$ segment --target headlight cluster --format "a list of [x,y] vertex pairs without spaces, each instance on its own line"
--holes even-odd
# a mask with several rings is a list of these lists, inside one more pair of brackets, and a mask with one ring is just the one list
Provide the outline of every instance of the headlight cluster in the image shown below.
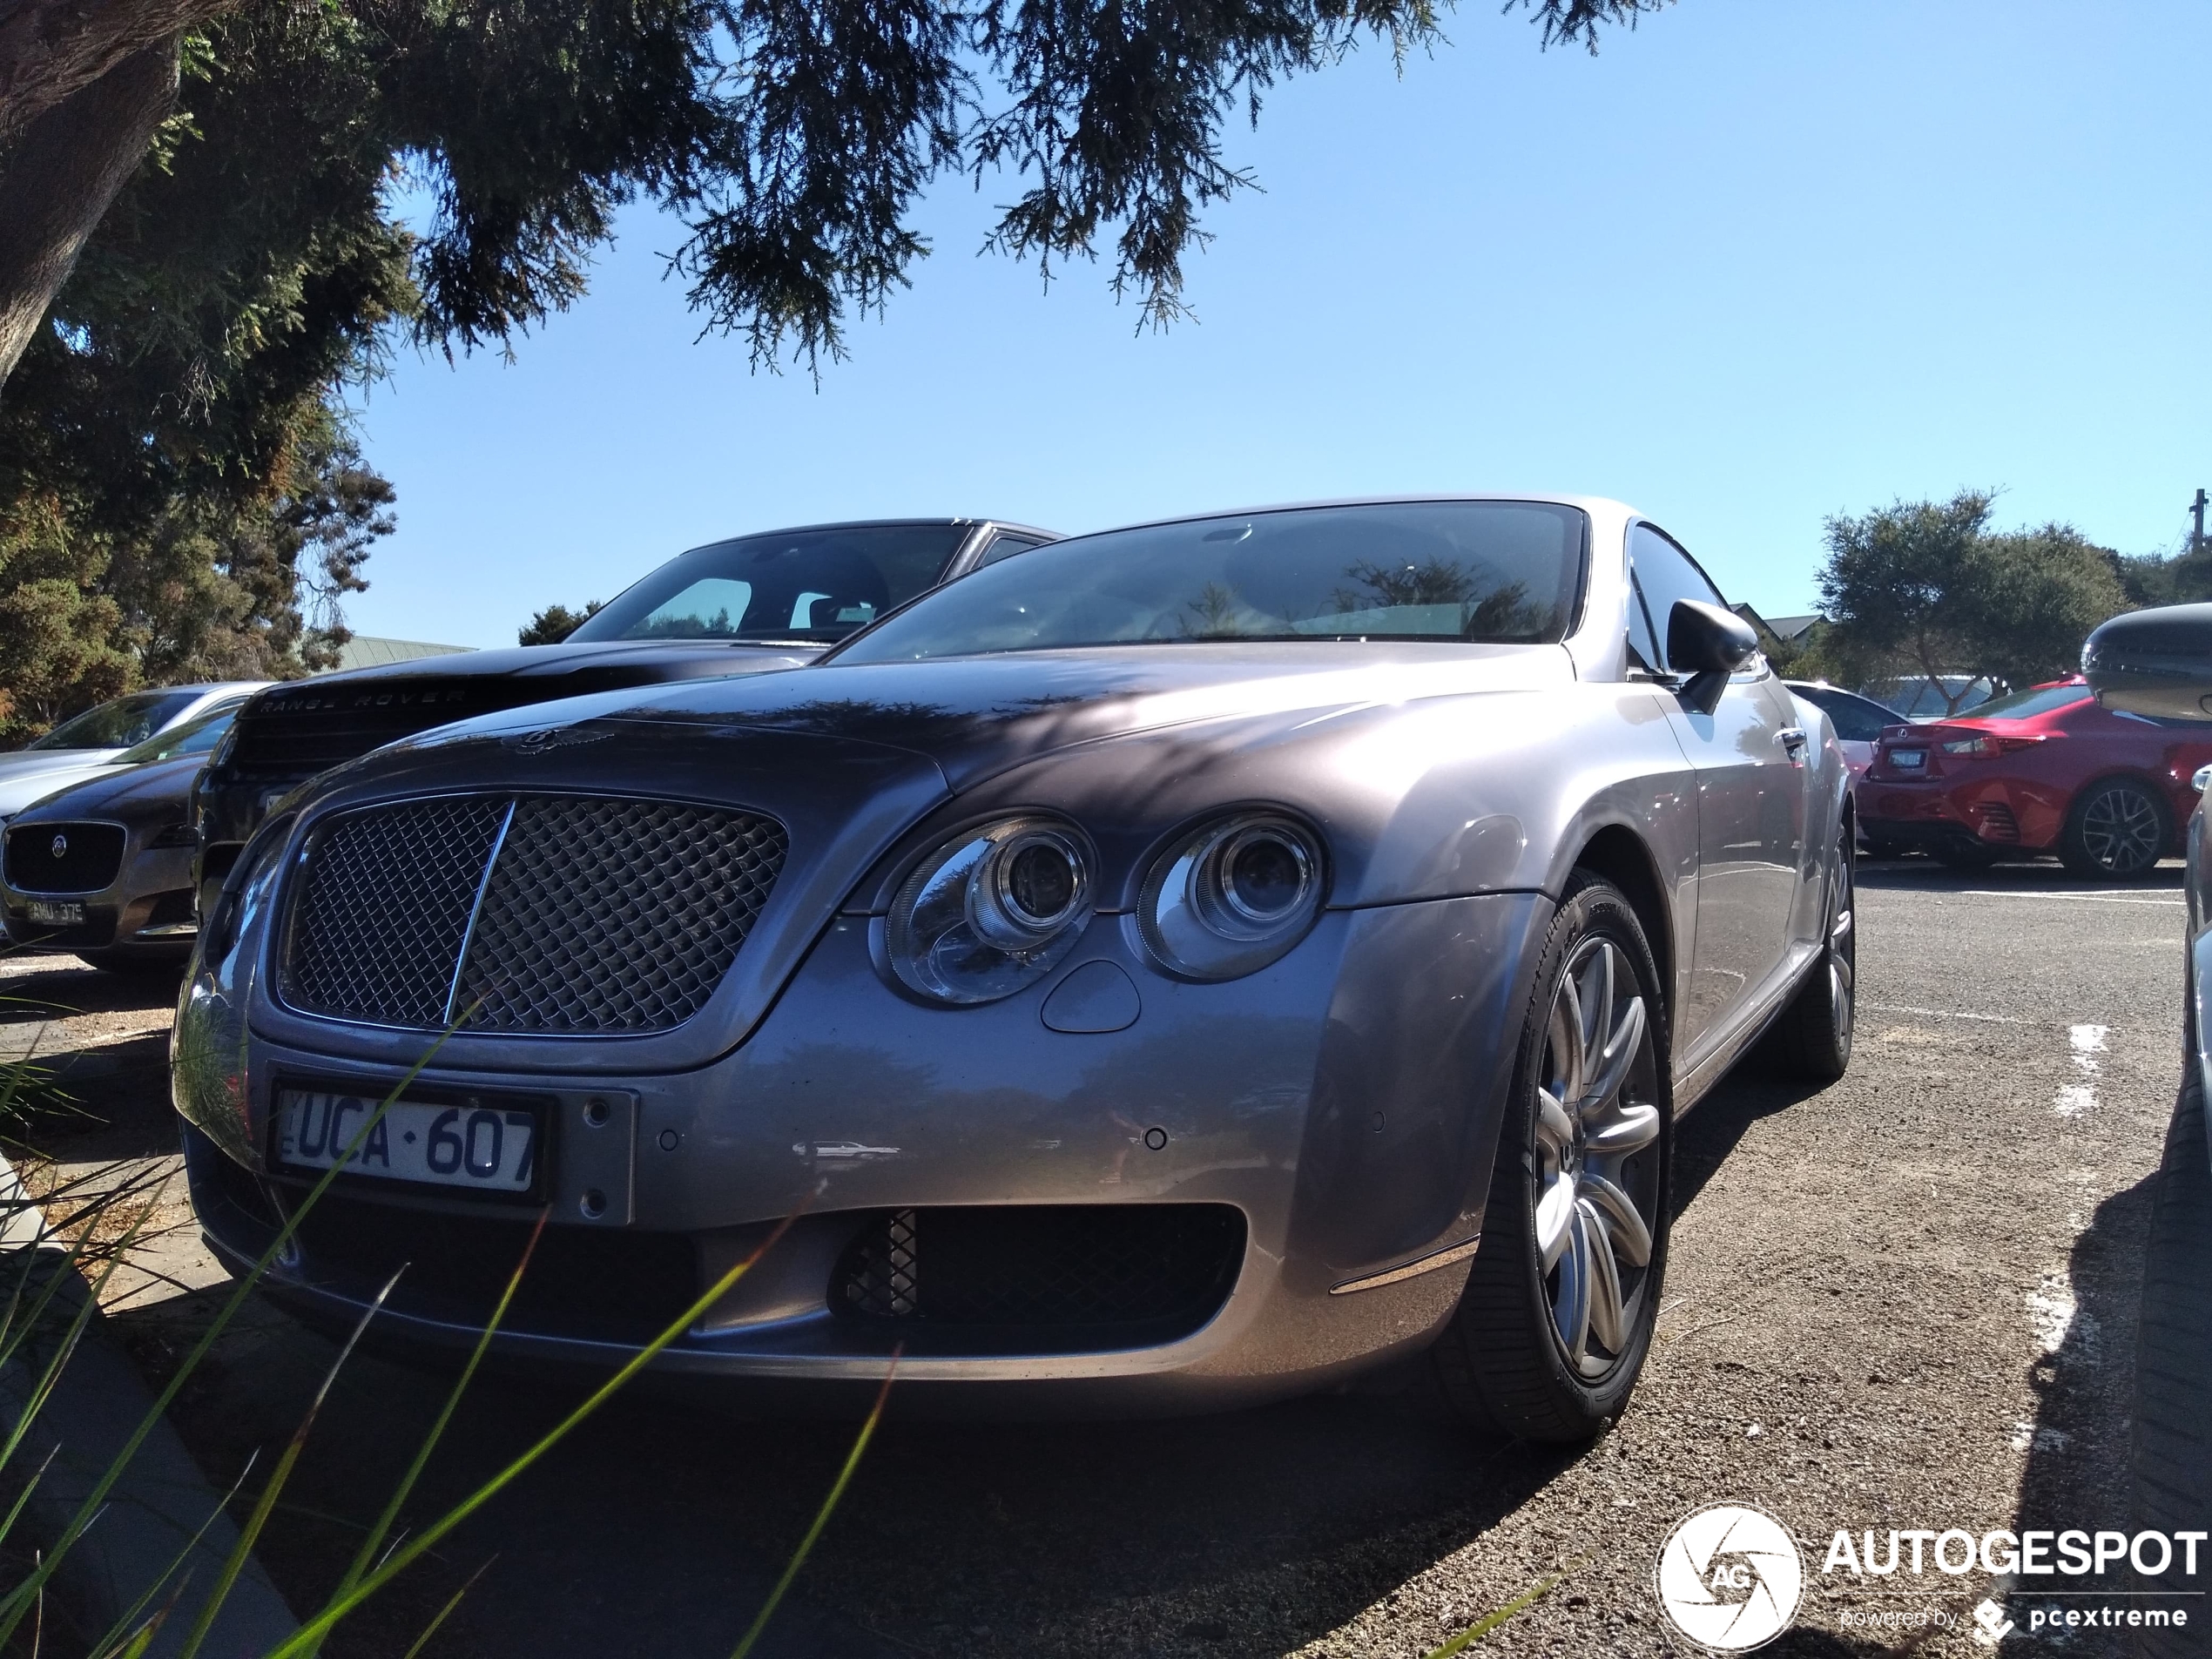
[[210,914],[200,919],[199,951],[203,960],[212,967],[228,954],[239,937],[248,914],[269,900],[295,818],[290,814],[263,824],[254,833],[233,866]]
[[[889,967],[905,988],[930,1001],[956,1004],[986,1003],[1009,996],[1049,974],[1072,950],[1096,912],[1096,858],[1088,837],[1070,824],[1042,816],[1022,816],[965,830],[921,860],[900,885],[886,921],[884,940]],[[1136,921],[1143,948],[1167,972],[1191,981],[1224,981],[1256,971],[1285,954],[1304,936],[1319,911],[1325,888],[1325,861],[1318,837],[1303,823],[1278,813],[1247,813],[1211,822],[1180,837],[1156,860],[1143,885]]]
[[907,988],[932,1000],[959,1004],[983,1003],[1006,997],[1049,973],[1074,947],[1094,912],[1094,855],[1086,839],[1071,826],[1039,818],[1015,818],[966,832],[923,860],[902,883],[887,918],[886,939],[892,968]]
[[1216,822],[1185,836],[1156,864],[1143,887],[1138,908],[1139,930],[1149,951],[1169,970],[1194,980],[1226,980],[1256,971],[1282,955],[1302,938],[1318,911],[1322,896],[1324,860],[1317,840],[1305,826],[1288,818],[1256,813]]

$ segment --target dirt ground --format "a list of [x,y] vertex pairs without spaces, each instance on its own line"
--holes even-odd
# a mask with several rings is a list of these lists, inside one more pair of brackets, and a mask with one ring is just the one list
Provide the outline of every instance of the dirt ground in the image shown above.
[[[2017,1624],[2001,1651],[2121,1652],[2116,1635],[2029,1632],[2037,1598],[1983,1572],[1860,1578],[1821,1569],[1835,1532],[2124,1526],[2125,1394],[2150,1175],[2179,1078],[2182,902],[2174,867],[2142,887],[2087,890],[2047,864],[1959,877],[1915,862],[1868,866],[1862,882],[1859,1049],[1845,1082],[1813,1094],[1749,1076],[1728,1082],[1682,1125],[1672,1262],[1655,1352],[1630,1410],[1612,1434],[1573,1453],[1479,1440],[1446,1420],[1415,1379],[1223,1417],[1137,1424],[887,1425],[819,1548],[769,1647],[792,1655],[1419,1656],[1554,1573],[1566,1577],[1474,1651],[1561,1656],[1692,1654],[1661,1615],[1652,1581],[1662,1541],[1689,1511],[1729,1499],[1764,1507],[1793,1531],[1805,1561],[1804,1602],[1777,1655],[1982,1654],[1973,1609],[1991,1596]],[[429,1655],[712,1655],[730,1652],[846,1455],[850,1426],[752,1422],[699,1405],[641,1397],[616,1405],[454,1537],[326,1651],[397,1656],[450,1590],[490,1563]],[[157,1180],[174,1150],[160,1063],[173,981],[115,982],[61,959],[2,962],[0,1042],[54,1055],[77,1108],[42,1115],[24,1132],[34,1176],[50,1181],[119,1158]],[[437,1378],[361,1356],[342,1374],[264,1556],[299,1606],[330,1581],[437,1406]],[[219,1484],[288,1437],[333,1349],[275,1312],[247,1317],[187,1393],[180,1429]],[[115,1287],[113,1319],[156,1371],[206,1314],[214,1276],[172,1189],[153,1219],[170,1230],[145,1274]],[[555,1418],[559,1394],[493,1379],[464,1405],[419,1508],[458,1494]],[[2048,1579],[2088,1607],[2126,1586]]]

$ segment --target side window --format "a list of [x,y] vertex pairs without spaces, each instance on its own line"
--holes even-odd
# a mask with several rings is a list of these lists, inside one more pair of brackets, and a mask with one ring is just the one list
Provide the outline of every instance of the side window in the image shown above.
[[1631,668],[1654,673],[1659,671],[1662,658],[1653,634],[1640,586],[1632,576],[1628,637]]
[[[1687,600],[1725,606],[1725,601],[1694,561],[1679,546],[1650,526],[1639,523],[1631,531],[1629,549],[1631,570],[1649,617],[1649,625],[1657,648],[1663,653],[1668,619],[1676,601]],[[1656,666],[1669,668],[1663,662]]]
[[979,570],[1019,553],[1029,550],[1042,543],[1034,539],[1002,533],[993,540],[972,568]]

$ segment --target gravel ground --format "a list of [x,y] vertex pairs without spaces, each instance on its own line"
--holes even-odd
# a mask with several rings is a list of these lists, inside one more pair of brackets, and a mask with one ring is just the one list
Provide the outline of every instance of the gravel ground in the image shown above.
[[[2084,889],[2047,864],[1959,877],[1912,861],[1864,873],[1858,1051],[1848,1079],[1817,1094],[1746,1076],[1725,1085],[1682,1126],[1672,1265],[1655,1351],[1632,1407],[1615,1433],[1578,1453],[1479,1440],[1446,1421],[1416,1377],[1382,1377],[1358,1392],[1222,1417],[1136,1425],[886,1426],[776,1628],[778,1651],[805,1655],[1352,1656],[1414,1659],[1554,1573],[1558,1587],[1476,1647],[1505,1655],[1685,1655],[1651,1588],[1660,1545],[1678,1518],[1709,1501],[1747,1500],[1790,1526],[1806,1554],[1805,1602],[1777,1655],[1986,1654],[1969,1635],[1975,1603],[2009,1588],[1981,1572],[1866,1579],[1820,1571],[1835,1531],[2124,1525],[2125,1386],[2150,1175],[2179,1075],[2182,904],[2175,867],[2138,888]],[[448,1593],[491,1561],[428,1655],[726,1654],[812,1515],[849,1446],[850,1426],[750,1422],[700,1406],[641,1398],[615,1406],[460,1533],[327,1652],[396,1656]],[[85,1116],[40,1119],[26,1136],[58,1166],[172,1150],[157,1062],[172,985],[119,987],[68,964],[0,963],[0,993],[87,1008],[72,1019],[0,1003],[0,1025],[64,1054]],[[265,1556],[297,1602],[327,1582],[436,1406],[436,1379],[375,1358],[356,1358],[335,1389]],[[190,1391],[180,1427],[221,1483],[287,1437],[333,1350],[279,1314],[250,1317]],[[456,1494],[554,1418],[558,1395],[491,1381],[462,1409],[425,1501]],[[147,1283],[117,1313],[150,1369],[167,1364],[209,1300]],[[2007,1654],[2062,1645],[2027,1630],[2031,1601],[2014,1594]],[[194,1283],[189,1230],[168,1241],[167,1278]],[[2119,1652],[2115,1638],[2079,1632],[2063,1652]],[[1868,1629],[1869,1615],[1952,1623]]]

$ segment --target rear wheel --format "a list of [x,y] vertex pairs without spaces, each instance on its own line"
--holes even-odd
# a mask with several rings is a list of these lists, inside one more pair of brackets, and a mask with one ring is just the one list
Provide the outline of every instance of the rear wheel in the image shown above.
[[1664,1017],[1652,955],[1632,907],[1612,885],[1580,874],[1569,887],[1543,951],[1522,1031],[1507,1120],[1502,1127],[1480,1246],[1454,1317],[1433,1352],[1445,1394],[1467,1418],[1484,1426],[1534,1440],[1572,1442],[1597,1433],[1623,1409],[1647,1353],[1660,1295],[1668,1230],[1667,1178],[1670,1137]]
[[1814,1081],[1830,1083],[1844,1076],[1851,1057],[1855,1013],[1856,934],[1854,866],[1849,833],[1838,841],[1836,867],[1829,875],[1825,937],[1821,954],[1794,999],[1777,1022],[1770,1041],[1770,1050],[1791,1074]]
[[2059,841],[2060,857],[2070,873],[2087,880],[2126,880],[2145,873],[2155,865],[2171,839],[2168,809],[2151,789],[2131,779],[2111,779],[2092,785],[2075,799]]
[[[2132,1461],[2135,1528],[2172,1534],[2204,1525],[2212,1510],[2212,1164],[2209,1164],[2204,1097],[2190,1057],[2190,1080],[2181,1093],[2155,1182],[2135,1358]],[[2187,1628],[2142,1631],[2137,1650],[2153,1659],[2201,1659],[2212,1653],[2212,1620],[2193,1618]],[[2176,1551],[2167,1574],[2145,1577],[2144,1588],[2178,1593],[2194,1588]]]

